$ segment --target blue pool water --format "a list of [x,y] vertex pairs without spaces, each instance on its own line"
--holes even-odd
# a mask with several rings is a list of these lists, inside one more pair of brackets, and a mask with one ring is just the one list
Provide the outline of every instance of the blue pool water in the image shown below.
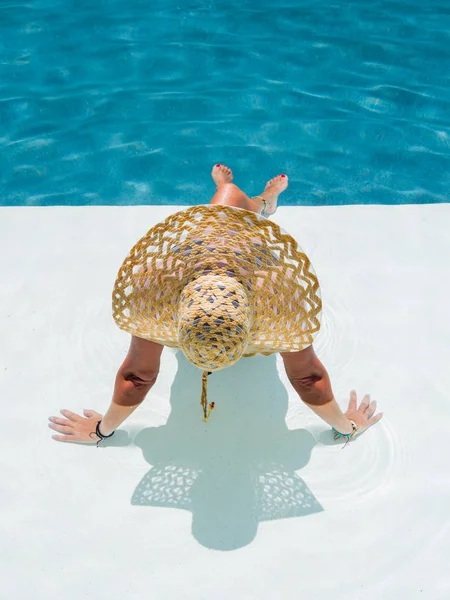
[[446,1],[374,1],[230,0],[221,3],[214,0],[32,0],[28,2],[0,1],[0,205],[106,204],[192,204],[208,201],[214,189],[208,173],[215,162],[227,163],[235,172],[235,181],[249,194],[259,193],[267,179],[281,172],[290,175],[290,185],[280,204],[427,203],[450,201],[450,4]]

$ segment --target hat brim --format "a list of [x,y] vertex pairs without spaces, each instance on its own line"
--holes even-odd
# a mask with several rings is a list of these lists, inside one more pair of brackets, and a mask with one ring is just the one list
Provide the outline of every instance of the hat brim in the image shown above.
[[153,227],[133,247],[118,272],[112,295],[113,317],[119,327],[133,335],[172,347],[179,347],[177,336],[177,313],[179,297],[185,285],[202,275],[215,274],[235,278],[244,286],[253,309],[253,318],[247,347],[244,356],[301,350],[312,344],[315,336],[319,330],[322,305],[318,280],[308,257],[301,249],[295,239],[273,222],[247,210],[219,205],[199,205],[179,211]]

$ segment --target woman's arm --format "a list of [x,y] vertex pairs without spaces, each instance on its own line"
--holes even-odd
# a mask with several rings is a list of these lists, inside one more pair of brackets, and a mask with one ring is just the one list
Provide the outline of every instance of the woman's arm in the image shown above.
[[130,348],[126,357],[116,376],[113,396],[111,404],[103,418],[100,427],[100,432],[104,435],[110,435],[140,404],[156,381],[159,372],[160,358],[164,346],[141,338],[132,337]]
[[108,435],[114,431],[117,427],[127,419],[142,402],[149,391],[156,381],[156,375],[147,379],[140,378],[136,374],[124,372],[121,366],[116,376],[113,398],[109,407],[102,420],[100,427],[100,432],[104,435]]
[[288,378],[301,399],[320,417],[327,423],[341,433],[347,434],[352,432],[352,426],[350,421],[341,410],[333,395],[329,376],[325,368],[314,352],[312,345],[301,351],[285,353],[281,353]]
[[97,424],[101,419],[99,430],[102,435],[110,435],[140,404],[156,381],[159,372],[160,356],[163,349],[162,345],[133,336],[128,353],[116,376],[114,391],[111,405],[104,416],[92,410],[83,410],[85,418],[66,409],[60,411],[65,418],[54,416],[49,417],[49,427],[61,434],[52,436],[57,442],[96,443],[99,439],[95,432]]

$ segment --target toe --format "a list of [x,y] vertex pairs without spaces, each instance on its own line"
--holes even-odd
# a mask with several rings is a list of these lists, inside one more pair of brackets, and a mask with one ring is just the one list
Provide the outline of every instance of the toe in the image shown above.
[[232,171],[227,166],[223,164],[218,163],[213,166],[212,172],[212,176],[217,185],[221,183],[227,182],[231,182],[233,178]]
[[229,177],[232,175],[232,172],[230,168],[225,165],[221,165],[220,168],[221,172],[225,175]]
[[287,188],[288,184],[288,179],[287,175],[283,174],[280,174],[271,179],[266,185],[266,191],[268,188],[275,187],[280,192]]

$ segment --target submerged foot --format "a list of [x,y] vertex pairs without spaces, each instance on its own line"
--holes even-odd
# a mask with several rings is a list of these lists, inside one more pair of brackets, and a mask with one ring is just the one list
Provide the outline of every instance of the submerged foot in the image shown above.
[[231,183],[233,179],[233,175],[231,169],[224,165],[220,164],[217,164],[213,167],[211,175],[217,187],[225,183]]
[[265,199],[267,204],[266,213],[269,216],[275,213],[277,206],[277,202],[279,194],[285,190],[288,186],[288,179],[287,175],[279,175],[268,181],[265,187],[264,192],[259,196]]

